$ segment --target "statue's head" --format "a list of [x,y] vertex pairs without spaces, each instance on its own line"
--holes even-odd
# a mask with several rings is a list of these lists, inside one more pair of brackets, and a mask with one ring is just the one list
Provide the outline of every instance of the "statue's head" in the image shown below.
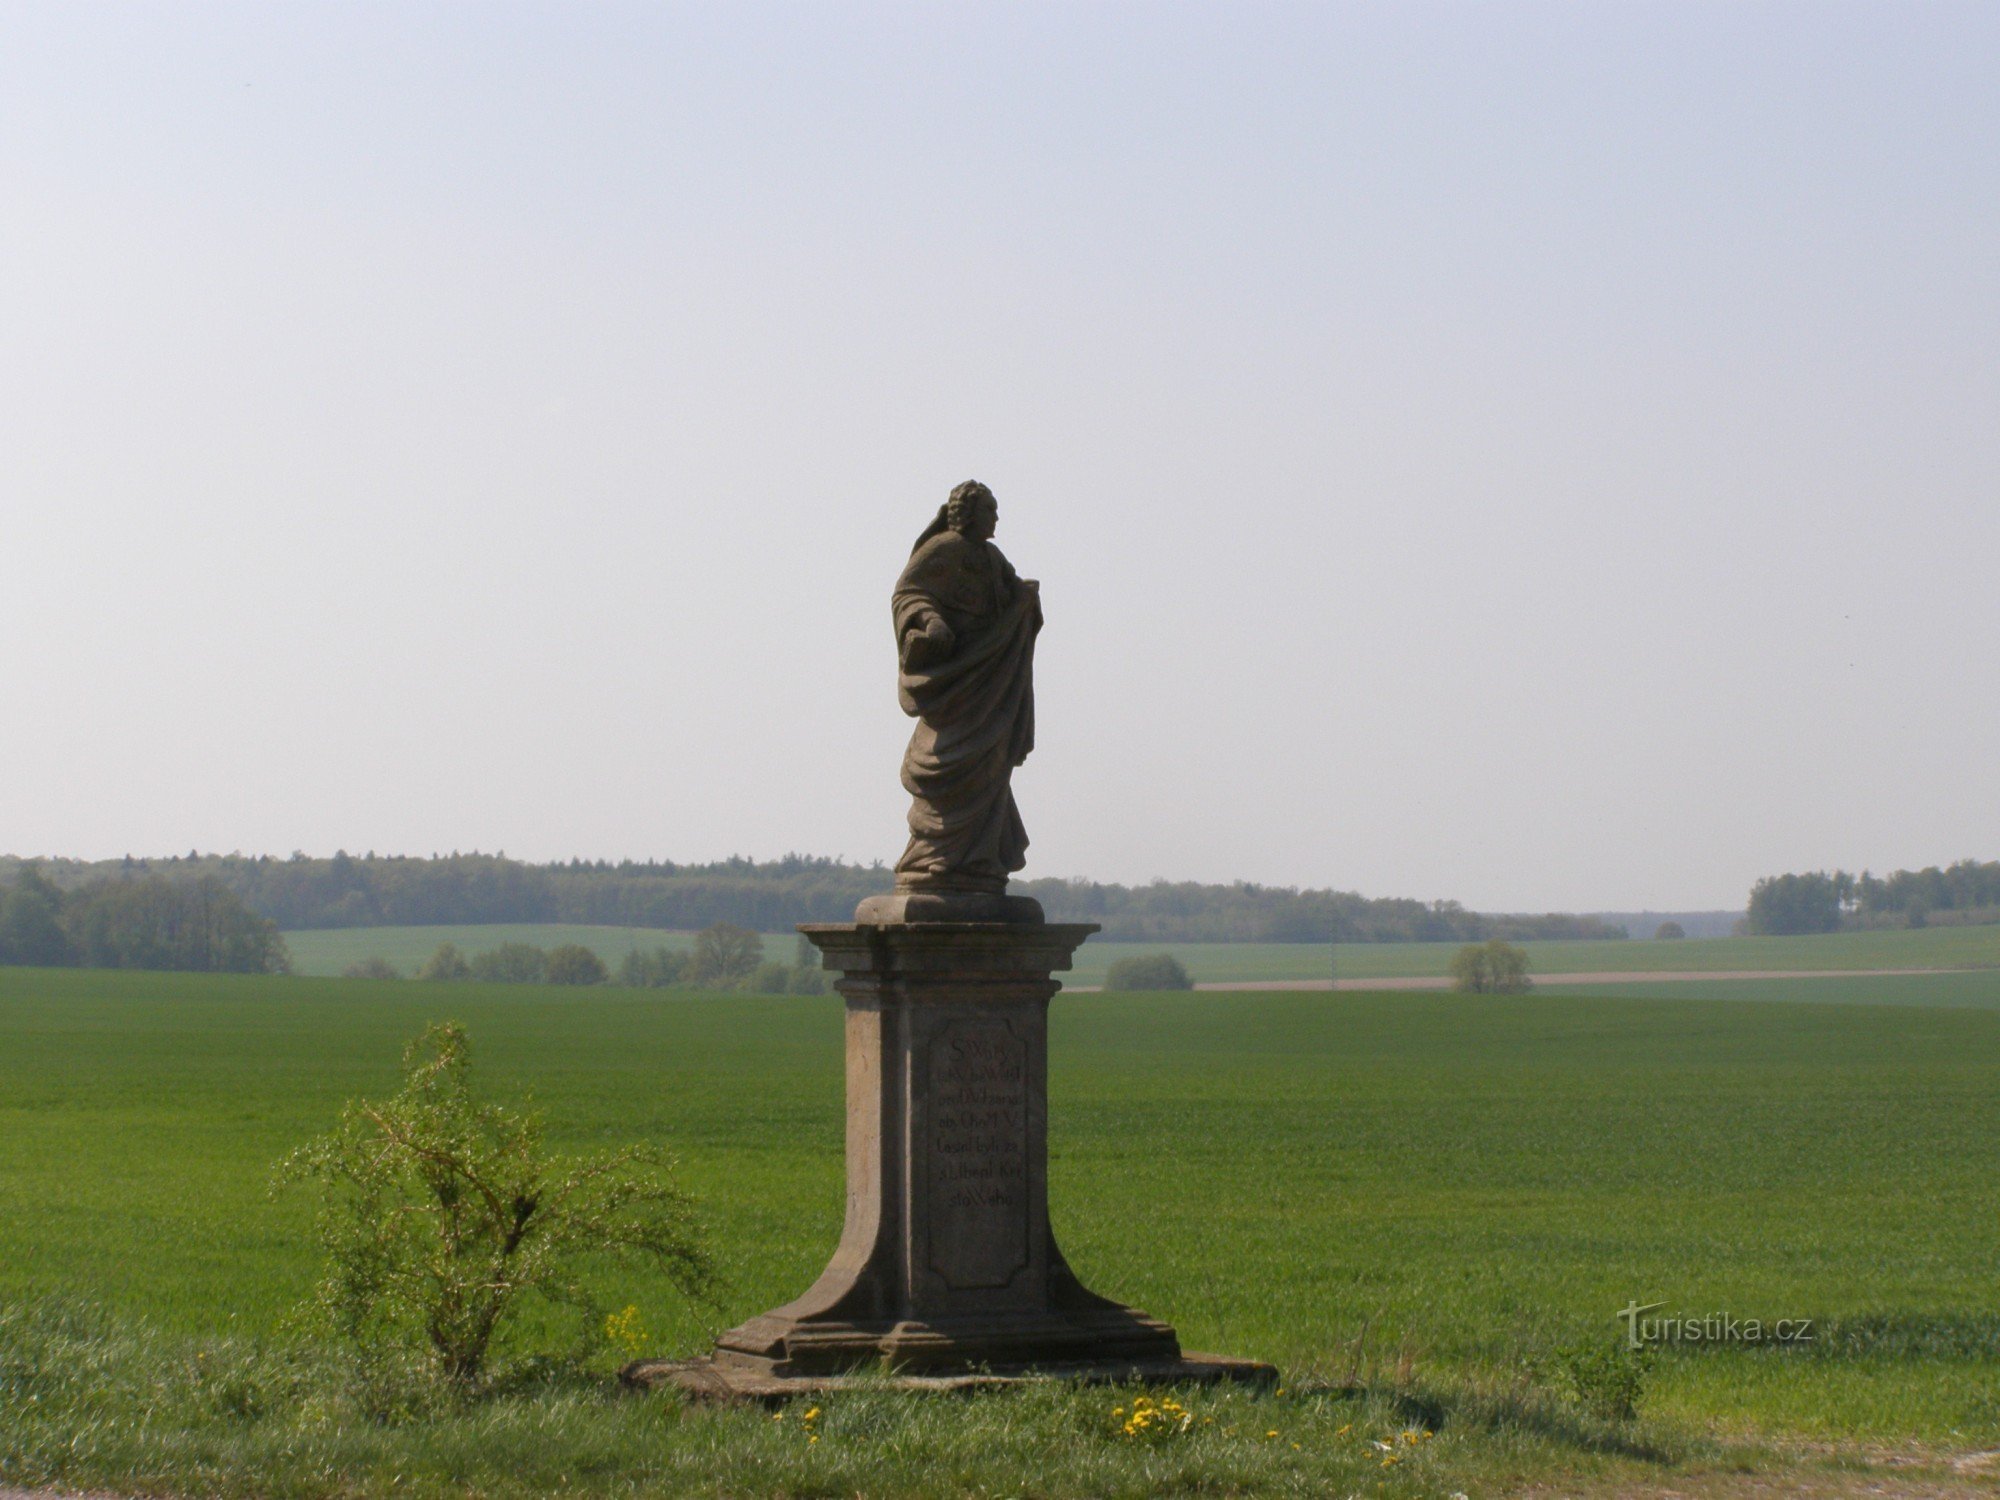
[[972,539],[984,541],[993,535],[997,525],[997,502],[991,490],[981,482],[969,480],[951,490],[947,503],[947,523],[952,530]]

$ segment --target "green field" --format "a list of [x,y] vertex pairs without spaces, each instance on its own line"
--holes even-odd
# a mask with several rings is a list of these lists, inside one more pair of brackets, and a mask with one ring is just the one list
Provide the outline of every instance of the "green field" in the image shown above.
[[[1790,1442],[1914,1443],[1939,1452],[2000,1446],[2000,1015],[1957,1000],[1879,1005],[1552,994],[1502,1001],[1409,992],[1076,997],[1053,1008],[1051,1206],[1069,1256],[1090,1283],[1171,1319],[1189,1346],[1272,1359],[1298,1388],[1344,1373],[1365,1323],[1364,1361],[1459,1396],[1506,1388],[1558,1343],[1612,1336],[1617,1307],[1662,1300],[1680,1312],[1819,1319],[1824,1338],[1806,1352],[1707,1348],[1670,1354],[1655,1375],[1648,1410],[1667,1427]],[[312,1279],[304,1201],[266,1199],[271,1163],[331,1122],[347,1097],[390,1089],[400,1043],[447,1013],[469,1024],[487,1081],[546,1110],[556,1143],[669,1142],[702,1204],[729,1282],[719,1309],[697,1317],[641,1278],[605,1290],[642,1308],[662,1352],[695,1352],[716,1329],[795,1294],[817,1273],[838,1234],[842,1195],[839,1003],[831,1000],[143,974],[0,970],[0,1303],[64,1294],[176,1337],[269,1336]]]
[[1749,1000],[1765,1003],[1846,1003],[1879,1006],[1942,1006],[2000,1010],[2000,969],[1920,974],[1888,974],[1857,976],[1816,976],[1804,973],[1779,979],[1639,982],[1618,985],[1613,993],[1626,1000],[1657,999]]
[[[1525,943],[1532,972],[1541,974],[1668,971],[1810,970],[2000,967],[2000,925],[1792,937]],[[1201,983],[1325,979],[1332,969],[1342,980],[1444,975],[1458,944],[1279,944],[1131,944],[1092,939],[1085,944],[1067,981],[1078,986],[1099,985],[1111,961],[1129,954],[1172,952]],[[612,968],[633,947],[688,944],[690,934],[643,928],[517,924],[492,926],[374,928],[292,931],[285,935],[300,974],[335,975],[360,958],[378,954],[410,973],[444,940],[471,953],[513,940],[546,947],[577,941],[595,949]],[[796,934],[776,933],[765,935],[767,957],[790,961],[796,945]]]

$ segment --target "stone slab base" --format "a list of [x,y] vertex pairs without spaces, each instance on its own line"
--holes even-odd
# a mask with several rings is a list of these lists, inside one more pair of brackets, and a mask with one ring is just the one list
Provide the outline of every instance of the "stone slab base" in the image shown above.
[[700,1401],[779,1403],[800,1396],[858,1388],[888,1388],[921,1392],[953,1393],[1008,1388],[1039,1381],[1064,1380],[1096,1385],[1211,1385],[1228,1382],[1263,1388],[1277,1384],[1276,1367],[1257,1361],[1202,1354],[1188,1354],[1176,1360],[1089,1363],[946,1373],[902,1374],[867,1371],[837,1375],[774,1375],[767,1371],[712,1359],[638,1361],[621,1371],[621,1381],[629,1387],[645,1390],[677,1388]]
[[912,890],[900,889],[893,892],[864,898],[856,907],[855,920],[857,924],[892,926],[914,924],[963,923],[1000,923],[1014,925],[1038,925],[1044,922],[1044,910],[1036,899],[991,892]]

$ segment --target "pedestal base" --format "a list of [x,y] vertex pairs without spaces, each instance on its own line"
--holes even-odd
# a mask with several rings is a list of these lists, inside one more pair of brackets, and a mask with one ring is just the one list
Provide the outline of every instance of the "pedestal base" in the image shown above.
[[[1049,1238],[1041,1255],[1023,1261],[1023,1274],[1038,1260],[1044,1269],[1040,1276],[1017,1274],[1008,1280],[1026,1285],[986,1288],[985,1307],[951,1306],[969,1300],[946,1295],[897,1296],[894,1265],[866,1264],[851,1272],[839,1252],[816,1286],[799,1300],[750,1320],[719,1338],[713,1362],[724,1369],[767,1378],[805,1378],[869,1368],[889,1368],[910,1375],[1056,1366],[1158,1364],[1178,1362],[1182,1354],[1173,1328],[1141,1311],[1095,1295],[1079,1283]],[[869,1315],[885,1305],[899,1311]]]
[[638,1361],[622,1370],[620,1379],[629,1386],[644,1390],[679,1389],[695,1400],[709,1402],[755,1401],[774,1405],[799,1397],[849,1389],[888,1387],[917,1392],[955,1393],[1007,1388],[1038,1381],[1065,1380],[1088,1384],[1167,1386],[1210,1385],[1228,1382],[1264,1388],[1277,1384],[1277,1369],[1261,1362],[1192,1353],[1167,1361],[1095,1362],[937,1374],[911,1374],[891,1370],[832,1375],[778,1376],[734,1365],[719,1357],[680,1361]]
[[[1095,1380],[1262,1379],[1269,1367],[1241,1361],[1186,1359],[1167,1323],[1085,1289],[1054,1242],[1047,1215],[1047,1007],[1074,952],[1095,926],[994,920],[866,922],[801,926],[800,931],[821,950],[846,1001],[847,1203],[843,1236],[824,1272],[806,1293],[723,1334],[709,1360],[649,1366],[689,1390],[769,1395],[814,1389],[873,1370],[917,1382],[1012,1381],[1051,1373]],[[879,901],[916,901],[919,893],[899,894]]]

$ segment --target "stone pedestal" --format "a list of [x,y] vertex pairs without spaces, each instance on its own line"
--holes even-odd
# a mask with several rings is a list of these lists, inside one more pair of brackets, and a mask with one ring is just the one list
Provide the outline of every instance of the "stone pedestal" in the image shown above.
[[1158,1319],[1087,1291],[1065,1263],[1047,1221],[1047,1005],[1060,986],[1053,977],[1095,927],[1011,922],[863,922],[800,927],[842,977],[836,986],[846,999],[846,1216],[843,1236],[825,1271],[805,1294],[722,1335],[710,1360],[636,1365],[627,1375],[643,1385],[672,1381],[706,1394],[784,1395],[886,1367],[919,1385],[1017,1377],[1033,1372],[1111,1379],[1270,1379],[1267,1365],[1184,1356],[1172,1329]]

